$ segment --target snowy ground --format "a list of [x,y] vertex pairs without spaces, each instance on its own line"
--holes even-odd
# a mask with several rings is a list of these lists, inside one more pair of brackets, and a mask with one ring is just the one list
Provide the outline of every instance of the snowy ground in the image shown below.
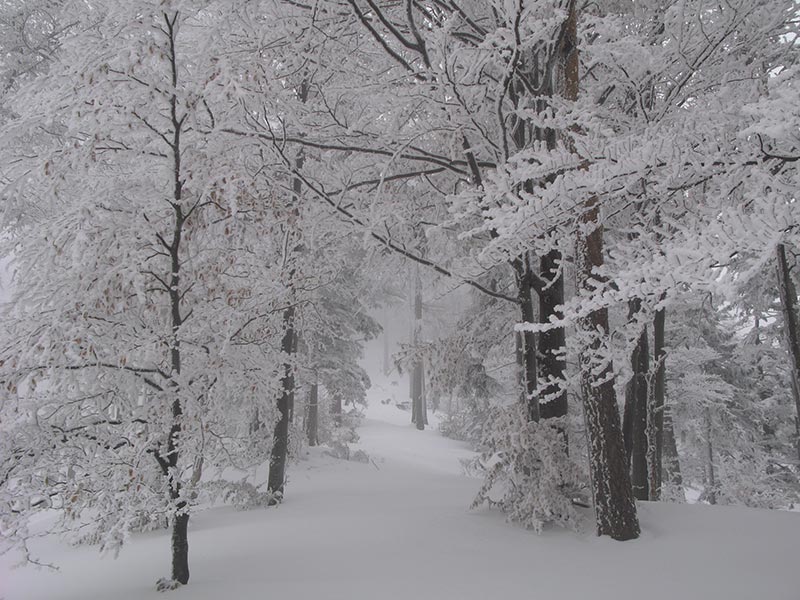
[[[192,517],[190,536],[191,583],[167,597],[197,600],[315,599],[370,600],[456,600],[505,598],[622,600],[628,598],[668,599],[797,600],[800,596],[796,578],[796,555],[800,545],[800,514],[702,506],[642,504],[639,511],[645,533],[639,541],[624,543],[561,531],[550,531],[540,536],[506,523],[497,512],[466,510],[479,483],[460,474],[459,458],[471,455],[463,445],[443,438],[434,431],[418,432],[407,423],[409,413],[380,404],[377,391],[362,431],[360,446],[372,456],[374,465],[339,461],[315,452],[310,459],[292,467],[285,503],[278,508],[239,512],[226,508],[209,510]],[[46,555],[62,567],[58,574],[27,568],[10,570],[8,557],[0,558],[0,599],[9,600],[144,600],[165,597],[154,590],[154,581],[168,572],[168,535],[164,531],[135,536],[117,560],[99,557],[94,548],[68,548],[49,542]]]

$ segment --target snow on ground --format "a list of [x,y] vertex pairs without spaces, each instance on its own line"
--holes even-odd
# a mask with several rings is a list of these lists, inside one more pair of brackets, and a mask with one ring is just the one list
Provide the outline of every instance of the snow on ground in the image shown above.
[[[639,506],[644,532],[640,540],[625,543],[562,531],[548,531],[541,536],[506,523],[495,510],[466,510],[480,482],[461,475],[459,459],[471,456],[463,444],[442,438],[436,431],[417,432],[408,422],[409,413],[379,402],[387,397],[377,388],[361,433],[361,446],[373,459],[367,464],[335,460],[316,448],[308,459],[291,467],[285,503],[278,508],[238,512],[226,507],[207,510],[192,517],[190,535],[190,585],[169,594],[167,598],[201,600],[325,599],[330,600],[457,600],[506,598],[623,600],[629,598],[667,599],[794,600],[800,598],[794,569],[800,542],[800,514],[736,508],[644,503]],[[41,553],[61,566],[59,574],[28,568],[11,570],[9,557],[0,558],[0,598],[7,600],[145,600],[166,598],[154,590],[154,582],[169,571],[169,541],[167,531],[135,535],[118,559],[99,557],[95,548],[69,548],[50,541],[40,547]]]

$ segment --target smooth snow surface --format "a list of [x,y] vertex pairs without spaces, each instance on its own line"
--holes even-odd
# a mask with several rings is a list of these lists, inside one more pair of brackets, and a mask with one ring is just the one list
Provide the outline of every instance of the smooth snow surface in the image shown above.
[[[463,444],[444,439],[436,431],[417,432],[408,422],[409,413],[380,404],[380,392],[376,392],[361,434],[361,447],[374,459],[370,464],[338,461],[315,449],[307,460],[291,467],[286,502],[278,508],[238,512],[228,508],[214,509],[193,515],[190,527],[190,585],[167,594],[166,598],[201,600],[353,600],[584,599],[684,599],[798,600],[800,591],[796,578],[796,556],[800,546],[800,514],[735,508],[680,505],[639,504],[644,533],[639,541],[625,543],[562,531],[550,531],[541,536],[506,523],[498,512],[466,510],[480,482],[460,474],[459,458],[471,456]],[[50,541],[38,547],[40,555],[61,565],[60,574],[28,568],[10,570],[10,556],[0,559],[0,598],[7,600],[130,600],[165,599],[153,586],[169,569],[169,539],[166,531],[135,536],[117,560],[99,557],[95,548],[69,548]]]

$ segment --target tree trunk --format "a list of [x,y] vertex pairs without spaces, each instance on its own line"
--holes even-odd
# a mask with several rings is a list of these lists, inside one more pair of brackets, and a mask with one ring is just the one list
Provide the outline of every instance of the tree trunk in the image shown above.
[[[424,390],[424,365],[422,360],[417,358],[412,366],[410,386],[412,405],[412,421],[418,430],[423,430],[428,421]],[[412,335],[412,345],[417,352],[421,338],[423,310],[421,283],[418,264],[415,268],[414,285],[414,302],[413,306],[414,316]]]
[[[609,332],[607,308],[597,308],[578,322],[578,332],[589,338],[588,345],[582,347],[579,358],[582,395],[587,433],[591,480],[598,535],[607,535],[617,540],[636,539],[640,531],[624,447],[614,385],[612,364],[610,358],[600,372],[596,372],[596,361],[603,345],[599,335],[607,336]],[[591,290],[596,268],[603,265],[603,229],[599,221],[599,208],[596,197],[586,202],[576,235],[576,269],[578,293]],[[563,30],[563,40],[559,49],[564,71],[564,98],[577,101],[579,85],[579,67],[576,0],[569,0],[567,7],[568,11]]]
[[790,360],[792,394],[795,402],[796,411],[795,418],[796,438],[795,442],[799,461],[800,458],[800,333],[798,329],[797,308],[797,296],[794,284],[791,278],[791,269],[787,259],[785,245],[781,243],[777,245],[778,275],[781,301],[784,319],[784,332]]
[[343,412],[342,397],[337,392],[333,397],[331,412],[333,416],[334,425],[341,428],[343,416]]
[[[537,358],[536,335],[532,332],[524,331],[518,333],[516,339],[516,355],[518,370],[518,382],[520,386],[521,400],[526,407],[529,421],[538,421],[540,417],[539,399],[537,395]],[[530,252],[525,252],[511,262],[517,286],[517,297],[521,310],[521,320],[523,324],[535,324],[535,310],[532,286],[533,280]],[[512,139],[517,150],[525,150],[534,140],[535,130],[531,131],[525,119],[514,116],[512,122]],[[527,91],[520,80],[509,87],[509,95],[516,107],[521,108],[521,98],[527,97]],[[535,78],[538,70],[532,62],[529,53],[524,53],[521,59],[520,72],[527,72]],[[527,181],[522,184],[522,189],[529,194],[533,193],[535,184],[531,181]]]
[[704,495],[709,504],[713,505],[717,504],[715,471],[714,467],[712,438],[713,432],[711,418],[709,409],[705,409],[705,433],[706,441],[705,448],[706,452],[705,461],[705,486]]
[[[167,440],[167,452],[163,455],[159,452],[155,452],[155,457],[169,485],[169,494],[174,506],[172,538],[171,542],[172,560],[171,577],[173,581],[185,585],[189,580],[188,555],[188,524],[189,516],[186,502],[182,499],[179,469],[179,443],[182,431],[183,406],[179,396],[178,382],[174,379],[180,375],[182,366],[180,331],[183,323],[181,304],[183,292],[181,274],[181,247],[186,217],[183,211],[183,179],[181,155],[181,137],[184,117],[179,116],[177,95],[173,93],[170,99],[170,116],[172,127],[172,138],[171,143],[173,188],[171,203],[174,215],[172,238],[167,248],[170,260],[170,270],[168,295],[170,303],[170,380],[168,388],[175,396],[171,406],[172,421]],[[164,14],[166,33],[170,48],[169,55],[173,89],[178,87],[178,70],[175,43],[178,14],[174,13],[171,17]]]
[[311,386],[309,393],[308,408],[306,419],[306,433],[309,446],[313,447],[318,445],[318,383],[315,381]]
[[659,501],[661,494],[663,464],[666,373],[665,324],[665,308],[656,311],[653,327],[654,331],[654,347],[653,352],[655,364],[655,377],[650,395],[649,408],[650,421],[648,425],[648,437],[649,441],[648,454],[649,484],[650,500]]
[[663,477],[669,482],[671,486],[678,488],[683,496],[683,483],[673,423],[671,410],[669,405],[665,405],[663,419],[664,426],[663,467]]
[[634,391],[635,401],[632,437],[631,474],[633,494],[637,500],[649,500],[647,456],[648,457],[648,395],[647,375],[649,368],[649,354],[648,333],[646,327],[640,336],[634,356],[636,362]]
[[[565,417],[568,411],[567,393],[564,385],[566,365],[565,355],[566,335],[563,326],[539,333],[538,340],[539,378],[542,388],[539,398],[539,412],[542,419]],[[557,308],[564,304],[564,278],[560,269],[561,253],[553,249],[540,259],[540,276],[546,283],[546,287],[539,291],[539,323],[549,323],[551,317],[562,319],[563,313]],[[566,431],[561,432],[566,436]]]
[[[581,386],[588,439],[590,468],[598,535],[607,535],[617,540],[637,539],[640,531],[623,442],[613,378],[613,367],[610,360],[600,356],[603,349],[602,336],[607,335],[609,330],[607,308],[598,308],[579,321],[579,331],[589,338],[588,346],[582,348],[580,360]],[[576,257],[578,261],[578,291],[591,290],[595,269],[603,265],[603,227],[598,223],[599,211],[596,200],[590,200],[587,204],[582,220],[584,226],[594,227],[588,234],[578,233]],[[596,364],[598,360],[607,362],[598,374]]]
[[[525,331],[518,336],[518,359],[520,370],[520,379],[523,385],[523,401],[527,407],[528,419],[532,421],[538,421],[540,417],[538,397],[536,393],[537,377],[536,337],[533,332]],[[527,253],[513,261],[512,265],[514,269],[518,290],[518,298],[521,310],[522,323],[535,323],[534,304],[534,297],[531,285],[531,273],[530,258]]]
[[268,480],[268,491],[273,497],[269,504],[274,505],[281,501],[284,493],[285,469],[287,460],[290,416],[291,407],[293,403],[295,382],[293,365],[291,361],[294,354],[296,337],[294,328],[295,310],[294,305],[284,309],[283,318],[285,331],[282,340],[282,350],[286,357],[282,382],[282,391],[278,401],[278,408],[279,418],[275,425]]
[[391,370],[390,352],[389,333],[388,335],[389,312],[385,307],[383,311],[384,315],[384,326],[382,338],[383,344],[383,373],[386,377],[390,374]]
[[174,519],[171,538],[172,560],[172,579],[184,585],[188,583],[190,577],[188,562],[188,529],[189,513],[182,512],[186,506],[186,502],[180,502],[177,506],[177,513]]
[[[291,217],[287,226],[288,231],[293,238],[289,251],[291,255],[286,257],[289,264],[288,281],[290,306],[283,311],[284,333],[281,344],[281,348],[286,357],[282,382],[282,392],[278,400],[279,419],[275,424],[268,479],[268,492],[272,495],[270,506],[280,502],[284,494],[286,461],[287,463],[289,436],[289,425],[293,421],[295,398],[295,374],[292,362],[297,350],[297,336],[295,328],[296,310],[294,304],[294,280],[296,274],[293,255],[302,251],[302,241],[300,232],[292,230],[300,216],[302,184],[300,177],[294,176],[292,180]],[[297,90],[298,99],[305,104],[308,96],[309,84],[304,79]],[[304,154],[301,147],[296,156],[294,166],[297,171],[301,170],[304,164]]]
[[[646,326],[640,334],[631,356],[631,366],[633,374],[626,388],[626,393],[623,417],[623,434],[626,459],[630,466],[632,487],[634,496],[637,500],[648,500],[648,416],[649,385],[648,387],[649,356],[648,332]],[[634,299],[629,302],[629,320],[634,320],[641,309],[641,299]]]

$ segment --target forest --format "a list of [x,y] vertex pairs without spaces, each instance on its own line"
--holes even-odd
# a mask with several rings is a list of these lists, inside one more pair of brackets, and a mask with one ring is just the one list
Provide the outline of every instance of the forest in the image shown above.
[[561,528],[630,544],[652,543],[640,513],[665,504],[733,505],[786,512],[787,530],[800,533],[792,513],[800,500],[800,210],[795,199],[800,187],[800,13],[796,0],[0,0],[0,252],[4,288],[0,313],[0,553],[37,568],[56,567],[37,545],[46,536],[115,555],[143,532],[160,532],[169,552],[159,592],[189,584],[194,516],[225,505],[277,521],[291,508],[294,478],[310,455],[333,483],[341,462],[380,476],[381,462],[359,445],[361,427],[383,412],[400,419],[408,438],[465,449],[459,467],[473,484],[455,510],[500,512],[512,525],[491,526],[547,533],[528,542],[546,547]]

